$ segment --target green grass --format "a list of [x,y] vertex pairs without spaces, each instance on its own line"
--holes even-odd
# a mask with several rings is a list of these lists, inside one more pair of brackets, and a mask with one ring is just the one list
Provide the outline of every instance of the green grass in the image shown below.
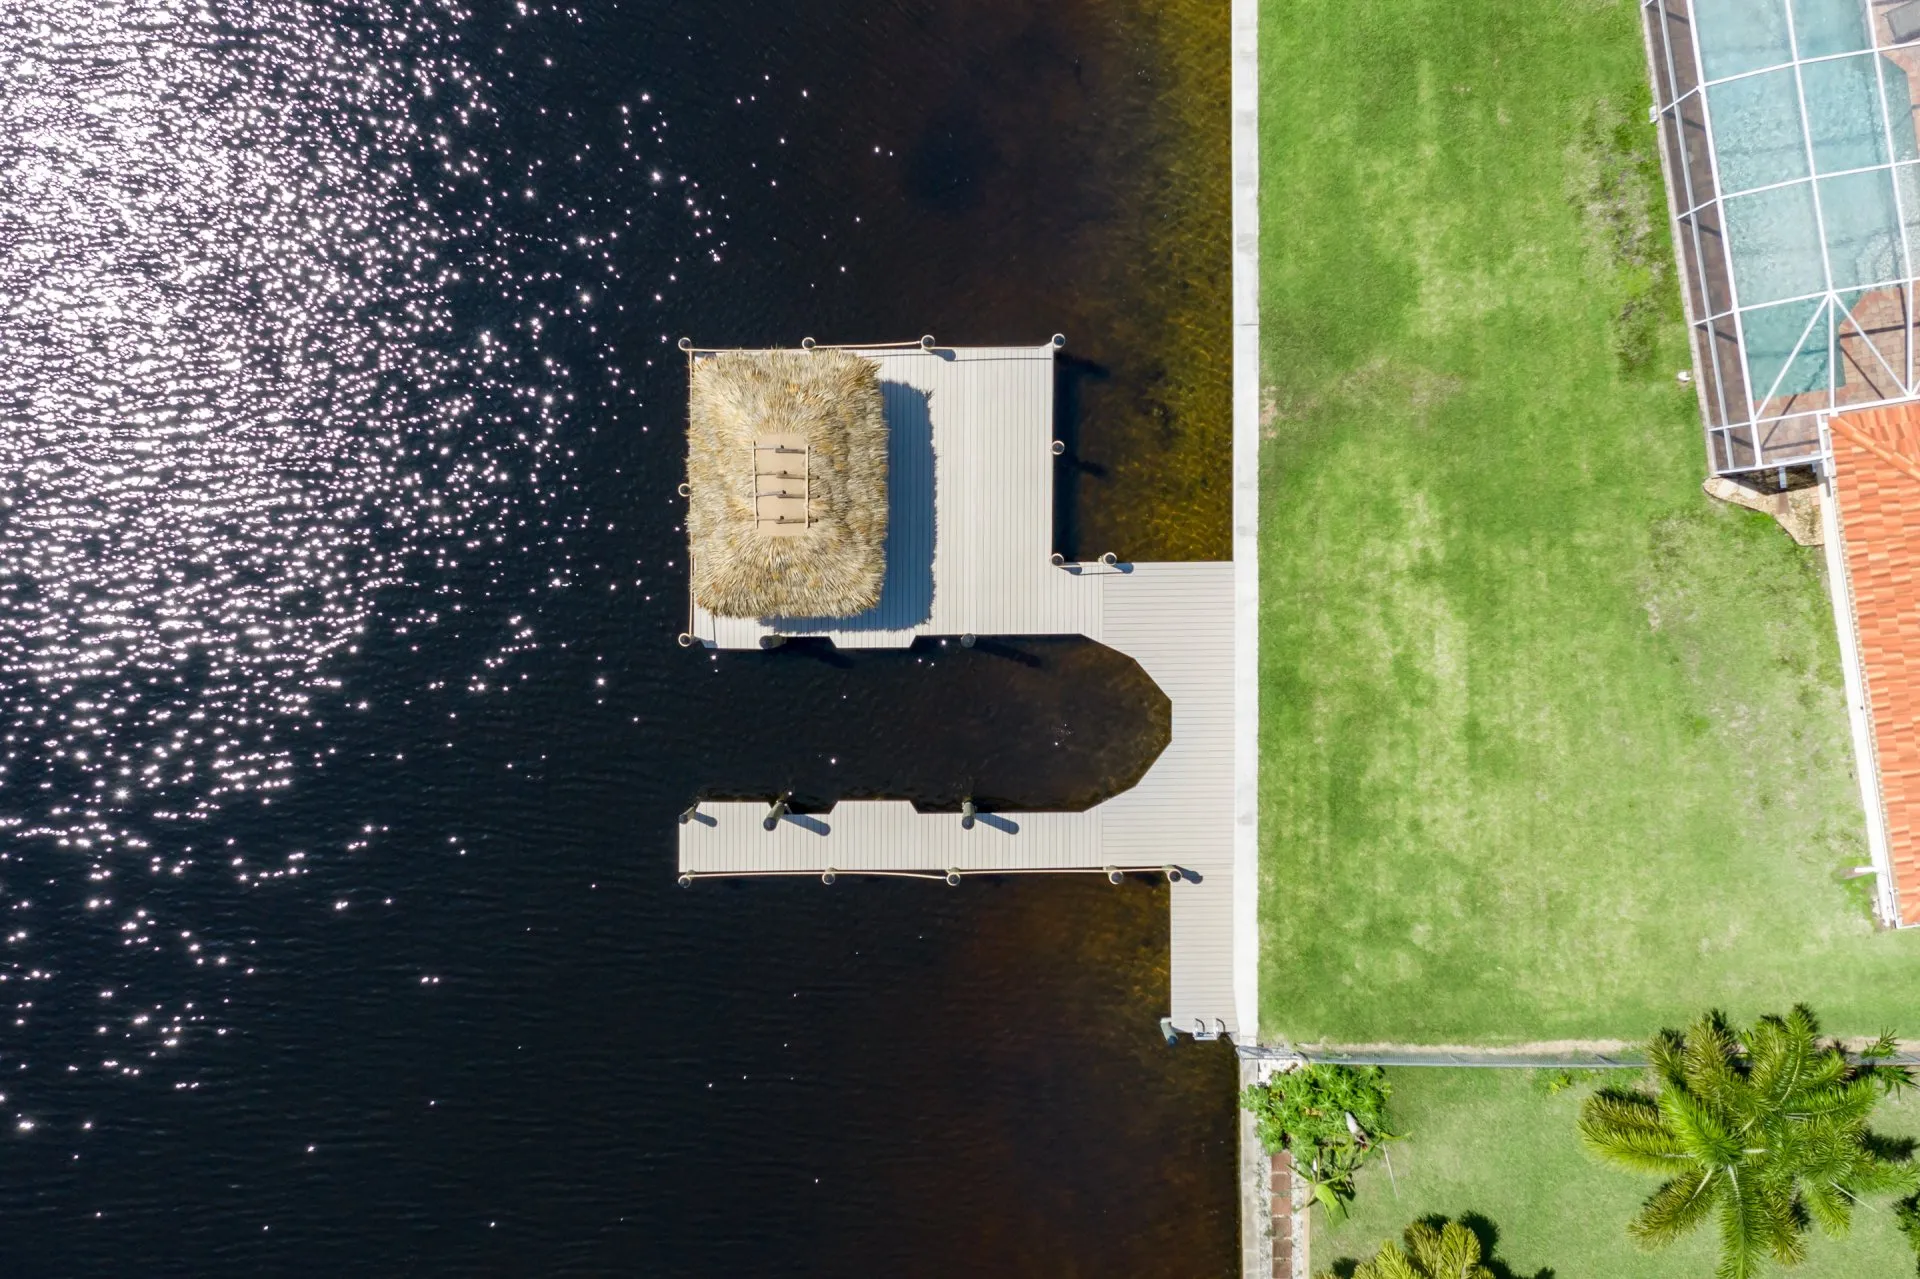
[[1920,1032],[1920,1007],[1909,994],[1920,935],[1875,934],[1861,889],[1838,876],[1867,859],[1822,564],[1763,517],[1716,506],[1699,492],[1705,460],[1694,398],[1673,376],[1688,365],[1634,4],[1570,0],[1268,0],[1261,30],[1263,422],[1261,542],[1261,1033],[1298,1042],[1476,1043],[1639,1038],[1714,1005],[1741,1019],[1807,1000],[1835,1033]]
[[[1392,1070],[1392,1122],[1407,1138],[1389,1146],[1393,1177],[1378,1160],[1361,1173],[1350,1219],[1330,1229],[1321,1210],[1313,1210],[1312,1262],[1316,1273],[1330,1269],[1338,1259],[1370,1257],[1381,1243],[1421,1216],[1478,1213],[1492,1223],[1499,1235],[1495,1253],[1518,1276],[1531,1277],[1548,1268],[1556,1279],[1673,1279],[1711,1275],[1715,1253],[1712,1226],[1663,1252],[1644,1252],[1627,1237],[1624,1226],[1656,1183],[1600,1165],[1580,1148],[1573,1123],[1589,1086],[1547,1097],[1536,1072],[1498,1069]],[[1781,1274],[1803,1279],[1895,1279],[1916,1274],[1914,1255],[1896,1230],[1884,1201],[1857,1213],[1851,1233],[1836,1241],[1814,1232],[1806,1264]],[[1884,1105],[1874,1129],[1895,1136],[1920,1134],[1920,1099],[1911,1094]]]

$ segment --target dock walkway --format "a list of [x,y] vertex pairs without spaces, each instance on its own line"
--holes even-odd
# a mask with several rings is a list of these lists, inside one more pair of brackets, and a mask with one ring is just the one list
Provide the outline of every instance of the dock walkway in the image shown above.
[[1053,346],[863,351],[877,362],[891,431],[888,566],[881,602],[870,614],[842,620],[725,619],[692,609],[689,634],[710,648],[757,648],[769,637],[823,636],[843,647],[905,647],[919,636],[1084,635],[1135,658],[1173,705],[1171,742],[1135,787],[1086,811],[980,814],[970,831],[956,814],[923,814],[901,801],[843,801],[824,814],[787,814],[768,832],[764,802],[706,802],[679,829],[679,866],[682,876],[913,873],[929,875],[1178,868],[1171,886],[1171,1014],[1177,1029],[1210,1037],[1239,1032],[1235,987],[1235,580],[1233,563],[1052,563]]

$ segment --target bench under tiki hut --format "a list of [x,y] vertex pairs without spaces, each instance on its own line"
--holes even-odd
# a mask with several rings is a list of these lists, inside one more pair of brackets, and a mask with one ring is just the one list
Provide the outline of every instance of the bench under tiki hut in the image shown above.
[[691,361],[687,473],[693,601],[716,616],[736,618],[846,618],[876,607],[884,579],[888,505],[888,431],[875,363],[845,350],[703,352]]

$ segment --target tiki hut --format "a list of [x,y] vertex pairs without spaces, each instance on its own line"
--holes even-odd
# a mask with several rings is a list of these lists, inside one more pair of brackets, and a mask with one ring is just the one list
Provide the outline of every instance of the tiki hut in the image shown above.
[[734,351],[696,358],[691,369],[688,468],[692,592],[695,602],[716,616],[750,618],[841,618],[873,609],[881,595],[887,522],[888,433],[875,363],[841,350],[808,351]]

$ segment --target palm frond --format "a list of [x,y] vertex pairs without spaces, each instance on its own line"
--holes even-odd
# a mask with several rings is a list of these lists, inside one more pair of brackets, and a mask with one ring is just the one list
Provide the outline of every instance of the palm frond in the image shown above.
[[1353,1279],[1430,1279],[1418,1272],[1402,1249],[1391,1240],[1382,1243],[1376,1255],[1356,1269]]
[[1727,1187],[1726,1176],[1711,1169],[1695,1168],[1665,1183],[1650,1196],[1629,1226],[1629,1234],[1648,1247],[1664,1247],[1693,1230],[1710,1215],[1719,1197],[1718,1191]]
[[1716,1270],[1716,1279],[1751,1279],[1759,1263],[1761,1250],[1756,1221],[1751,1209],[1750,1193],[1735,1174],[1729,1178],[1727,1189],[1719,1196],[1718,1211],[1721,1241],[1720,1254]]
[[1656,1101],[1638,1094],[1601,1092],[1585,1100],[1577,1127],[1584,1145],[1594,1154],[1631,1170],[1669,1178],[1688,1161],[1688,1153],[1665,1120]]
[[1404,1237],[1408,1253],[1424,1273],[1436,1279],[1492,1279],[1482,1262],[1482,1250],[1478,1236],[1459,1222],[1447,1221],[1437,1226],[1429,1222],[1417,1222],[1407,1228]]
[[1649,1042],[1647,1048],[1650,1066],[1663,1084],[1668,1086],[1685,1087],[1685,1077],[1681,1062],[1681,1055],[1684,1044],[1684,1036],[1679,1032],[1670,1029],[1662,1031]]
[[1793,1095],[1803,1082],[1815,1056],[1817,1028],[1804,1019],[1765,1017],[1745,1036],[1749,1057],[1749,1079],[1756,1093],[1771,1105],[1778,1105]]
[[1668,1090],[1661,1095],[1658,1104],[1663,1119],[1679,1145],[1691,1157],[1711,1166],[1724,1167],[1738,1162],[1749,1145],[1744,1134],[1734,1132],[1715,1109],[1689,1093],[1678,1090]]
[[1740,1044],[1727,1025],[1724,1016],[1716,1011],[1703,1016],[1685,1033],[1680,1053],[1680,1063],[1687,1090],[1712,1103],[1729,1104],[1733,1094],[1744,1082],[1740,1061]]
[[1851,1227],[1853,1198],[1834,1182],[1810,1182],[1803,1190],[1801,1200],[1811,1220],[1829,1237],[1840,1237]]

